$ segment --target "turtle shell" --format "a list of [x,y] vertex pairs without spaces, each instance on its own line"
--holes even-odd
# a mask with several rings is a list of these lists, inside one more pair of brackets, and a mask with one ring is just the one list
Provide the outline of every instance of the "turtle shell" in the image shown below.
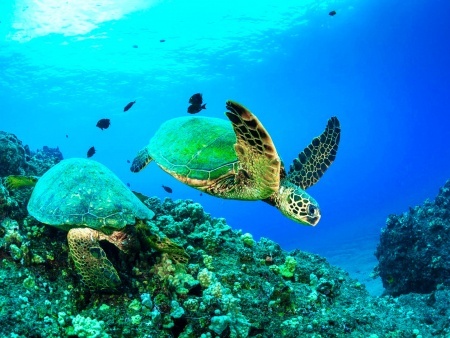
[[113,172],[103,165],[93,160],[77,158],[72,158],[61,161],[45,173],[38,181],[33,191],[27,207],[29,214],[41,222],[67,231],[77,227],[88,227],[109,234],[114,230],[119,230],[130,224],[135,224],[136,218],[143,219],[153,219],[154,213],[143,204],[124,184]]
[[189,116],[169,120],[162,125],[150,141],[148,148],[149,153],[153,160],[166,171],[182,178],[189,184],[193,180],[199,182],[209,180],[214,180],[226,174],[235,167],[238,160],[234,148],[236,141],[236,137],[231,125],[228,121],[220,119],[196,116]]

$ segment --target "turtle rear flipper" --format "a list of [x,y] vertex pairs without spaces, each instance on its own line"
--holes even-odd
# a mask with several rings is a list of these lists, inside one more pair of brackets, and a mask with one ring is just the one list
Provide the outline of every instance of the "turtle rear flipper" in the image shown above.
[[34,176],[16,175],[10,175],[5,178],[4,184],[7,189],[10,190],[26,187],[36,186],[35,185],[38,180],[38,177]]
[[75,228],[70,230],[67,236],[69,246],[70,254],[75,264],[77,270],[82,277],[84,283],[91,289],[109,291],[116,289],[121,283],[120,278],[112,264],[108,259],[104,251],[99,244],[99,235],[98,231],[88,228]]
[[328,123],[323,133],[312,140],[311,144],[306,147],[293,162],[287,176],[288,181],[298,186],[302,189],[306,189],[315,184],[322,176],[334,160],[336,156],[340,139],[340,125],[339,120],[335,117],[328,119]]
[[143,148],[145,149],[140,150],[134,159],[130,168],[131,171],[135,173],[140,171],[143,169],[153,160],[148,151],[147,147]]
[[243,173],[238,173],[236,184],[240,184],[240,180],[250,191],[253,190],[255,199],[263,199],[268,197],[278,191],[280,183],[280,174],[281,162],[272,140],[269,134],[259,120],[249,111],[241,105],[233,101],[227,101],[226,106],[229,110],[226,114],[232,124],[237,140],[235,147],[236,154],[240,162]]

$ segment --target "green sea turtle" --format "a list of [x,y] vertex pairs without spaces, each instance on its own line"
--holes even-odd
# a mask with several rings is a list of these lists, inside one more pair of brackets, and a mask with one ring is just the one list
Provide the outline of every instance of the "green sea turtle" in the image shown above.
[[183,117],[172,119],[162,124],[147,146],[138,153],[130,168],[132,172],[139,172],[153,160],[165,171],[183,183],[216,197],[245,200],[262,200],[279,209],[285,216],[299,223],[316,226],[321,216],[318,204],[305,190],[317,182],[334,160],[337,153],[340,136],[340,123],[336,117],[330,118],[324,132],[313,140],[296,158],[287,173],[269,134],[256,116],[239,103],[227,101],[226,106],[229,111],[225,113],[231,123],[221,119],[205,117]]
[[153,218],[154,212],[145,206],[124,184],[118,177],[105,166],[93,160],[77,158],[62,160],[49,170],[41,177],[11,176],[6,179],[7,186],[11,188],[20,187],[34,182],[35,186],[27,206],[29,214],[41,222],[68,231],[68,240],[70,255],[74,261],[77,270],[89,288],[99,290],[113,290],[121,283],[117,272],[100,246],[99,241],[106,240],[125,252],[133,248],[139,248],[140,244],[148,245],[160,251],[174,255],[180,261],[186,262],[188,256],[183,249],[167,239],[162,239],[149,233],[148,228],[145,222]]

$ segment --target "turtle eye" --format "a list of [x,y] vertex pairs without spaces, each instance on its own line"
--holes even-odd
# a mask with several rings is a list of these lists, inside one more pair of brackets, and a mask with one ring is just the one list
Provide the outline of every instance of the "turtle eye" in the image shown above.
[[316,215],[317,209],[318,208],[313,205],[311,203],[308,207],[308,212],[310,216],[312,216]]

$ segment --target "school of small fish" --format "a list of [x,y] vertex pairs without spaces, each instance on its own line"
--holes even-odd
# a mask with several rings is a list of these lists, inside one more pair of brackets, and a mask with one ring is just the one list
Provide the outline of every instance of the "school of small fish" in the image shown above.
[[[203,104],[203,97],[201,93],[196,93],[191,96],[189,100],[189,106],[187,110],[188,114],[198,114],[201,110],[206,109],[206,104],[207,103]],[[109,128],[111,124],[111,120],[107,118],[103,118],[97,121],[96,127],[97,127],[103,131]],[[125,105],[122,112],[126,112],[131,109],[136,102],[136,100],[134,100]],[[96,154],[96,150],[94,146],[93,146],[88,149],[87,154],[87,158],[89,158]],[[162,185],[162,187],[168,194],[173,192],[172,188],[168,186]],[[138,48],[138,45],[133,45],[133,48]],[[165,40],[161,38],[160,42],[165,42]],[[125,184],[130,188],[130,183]],[[68,133],[64,137],[69,138]],[[130,163],[130,160],[127,160],[127,163]],[[333,15],[330,11],[330,15]],[[200,192],[200,196],[202,195]]]

